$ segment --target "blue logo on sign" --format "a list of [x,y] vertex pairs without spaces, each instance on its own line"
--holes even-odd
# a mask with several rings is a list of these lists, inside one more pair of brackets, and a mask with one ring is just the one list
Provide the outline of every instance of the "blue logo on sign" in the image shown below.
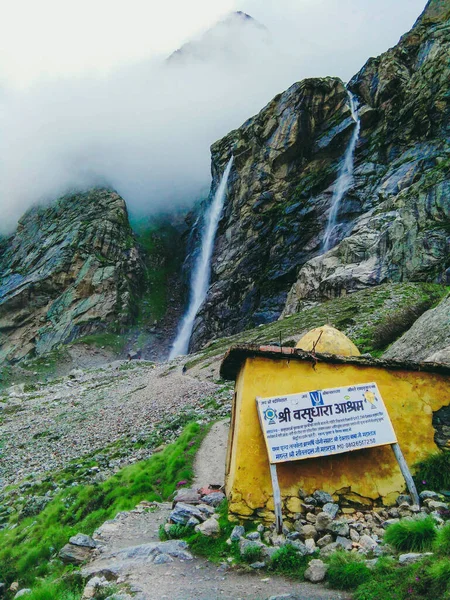
[[269,422],[267,424],[272,425],[276,423],[277,416],[277,412],[275,409],[271,408],[267,408],[264,412],[264,419]]
[[312,406],[324,406],[324,402],[321,391],[312,391],[314,392],[309,392],[309,395],[311,400]]

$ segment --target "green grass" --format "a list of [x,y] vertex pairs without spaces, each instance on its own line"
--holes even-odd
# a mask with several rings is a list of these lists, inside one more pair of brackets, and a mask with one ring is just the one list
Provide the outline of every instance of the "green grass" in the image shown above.
[[[279,321],[251,329],[232,336],[216,339],[186,363],[188,369],[222,354],[232,345],[242,343],[255,343],[259,344],[281,339],[284,346],[292,345],[292,337],[327,323],[333,325],[347,335],[357,346],[362,353],[370,352],[376,357],[381,356],[384,350],[380,335],[380,328],[391,317],[393,305],[399,312],[406,307],[426,303],[431,308],[444,297],[449,288],[443,285],[424,283],[398,283],[394,284],[386,284],[363,290],[310,307],[302,308],[299,312]],[[392,335],[389,340],[386,344],[392,342]]]
[[125,335],[111,333],[106,331],[105,333],[101,333],[89,335],[82,337],[73,342],[75,344],[83,344],[100,348],[104,347],[111,350],[117,354],[121,354],[123,351],[127,340]]
[[328,561],[329,567],[327,573],[327,579],[331,587],[335,589],[351,590],[355,589],[363,583],[369,580],[371,576],[371,572],[364,562],[361,556],[343,551],[338,551],[330,556]]
[[312,557],[301,556],[293,545],[287,545],[279,548],[272,556],[271,562],[269,566],[269,570],[275,573],[293,578],[302,580],[310,559]]
[[430,489],[438,491],[443,490],[450,490],[450,451],[440,451],[430,455],[426,458],[415,465],[415,482],[419,490]]
[[58,560],[49,562],[72,535],[78,532],[90,534],[103,522],[114,517],[119,511],[132,509],[142,500],[166,500],[175,490],[180,480],[191,480],[193,473],[193,461],[197,450],[209,427],[190,422],[176,442],[168,446],[161,452],[146,460],[124,468],[105,482],[93,485],[80,485],[66,488],[55,496],[40,514],[15,523],[15,528],[0,530],[0,563],[2,567],[2,581],[9,583],[17,579],[23,584],[32,584],[36,577],[46,577],[62,568]]
[[423,552],[431,550],[432,546],[437,534],[435,523],[432,517],[429,516],[423,519],[418,519],[409,521],[403,520],[397,523],[390,525],[386,530],[384,538],[384,542],[390,545],[399,551],[406,552]]
[[434,548],[435,552],[441,555],[445,555],[450,557],[450,521],[448,521],[442,528],[438,530],[434,544]]
[[243,561],[249,564],[256,562],[261,560],[262,556],[262,552],[261,548],[258,544],[254,543],[248,545],[244,550],[241,556]]

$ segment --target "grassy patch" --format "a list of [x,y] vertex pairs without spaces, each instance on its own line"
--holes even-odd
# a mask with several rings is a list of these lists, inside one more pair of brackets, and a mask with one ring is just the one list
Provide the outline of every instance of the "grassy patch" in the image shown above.
[[105,348],[111,350],[117,354],[121,354],[123,351],[126,344],[126,336],[107,332],[89,335],[77,339],[74,343],[77,344],[83,344],[100,348]]
[[8,528],[0,531],[0,563],[2,567],[2,581],[9,583],[17,579],[23,584],[32,584],[36,577],[43,577],[62,570],[60,562],[53,559],[58,551],[67,541],[70,536],[78,532],[90,534],[103,522],[114,517],[119,511],[132,509],[140,500],[166,500],[175,490],[179,481],[191,479],[193,474],[193,461],[197,450],[209,427],[190,423],[176,442],[168,446],[161,452],[146,460],[124,468],[106,481],[98,484],[68,487],[56,495],[37,516],[25,519],[16,524],[15,528]]
[[446,451],[441,451],[429,455],[429,456],[415,465],[415,482],[419,490],[429,489],[436,490],[450,490],[450,452]]
[[355,589],[361,584],[369,580],[371,576],[371,572],[364,562],[363,558],[358,555],[352,553],[348,553],[344,551],[338,551],[330,556],[329,561],[329,568],[327,572],[327,579],[332,588],[348,590]]
[[434,544],[434,549],[438,554],[443,555],[450,557],[450,520],[440,529],[438,531]]
[[271,562],[268,568],[275,573],[291,577],[294,579],[303,579],[304,573],[311,557],[301,556],[293,545],[287,545],[279,548],[272,556]]
[[389,526],[386,530],[384,541],[399,551],[410,552],[425,552],[431,549],[437,533],[435,524],[432,517],[425,517],[427,518],[408,521],[404,520]]

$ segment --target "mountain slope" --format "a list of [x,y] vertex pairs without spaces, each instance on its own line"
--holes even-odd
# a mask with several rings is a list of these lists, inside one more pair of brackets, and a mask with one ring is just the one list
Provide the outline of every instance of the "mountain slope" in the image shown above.
[[140,283],[141,261],[128,220],[125,202],[116,192],[99,189],[83,193],[65,196],[49,208],[33,208],[20,220],[16,233],[8,239],[3,239],[0,251],[0,361],[15,361],[27,356],[45,353],[59,344],[87,334],[102,331],[109,325],[119,330],[129,323],[136,309],[136,297]]
[[450,14],[447,1],[431,0],[411,31],[402,38],[397,46],[376,59],[371,59],[348,85],[360,103],[361,131],[355,154],[354,184],[344,198],[338,214],[338,244],[325,254],[322,245],[337,175],[354,127],[346,89],[338,78],[312,79],[295,84],[274,99],[256,116],[212,146],[213,194],[230,155],[234,153],[235,163],[229,181],[227,202],[219,228],[212,265],[212,283],[206,300],[197,318],[191,345],[192,349],[199,349],[208,339],[237,332],[297,311],[305,300],[322,300],[385,282],[417,281],[444,282],[449,281],[450,175],[450,96],[448,90],[450,55]]

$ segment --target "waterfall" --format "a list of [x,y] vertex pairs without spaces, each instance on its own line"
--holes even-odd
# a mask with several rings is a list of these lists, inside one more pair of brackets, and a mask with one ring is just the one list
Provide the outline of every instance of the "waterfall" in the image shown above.
[[353,132],[345,153],[344,160],[337,179],[333,193],[328,221],[323,240],[322,251],[327,252],[335,241],[333,234],[336,225],[341,202],[343,198],[353,184],[354,154],[360,131],[361,125],[358,112],[358,102],[352,93],[348,90],[349,99],[351,111],[351,115],[356,125]]
[[177,336],[172,346],[169,356],[169,360],[187,353],[196,315],[207,294],[210,280],[210,264],[214,246],[215,237],[226,194],[227,184],[233,161],[233,155],[229,161],[226,167],[214,197],[204,217],[204,223],[201,238],[201,250],[196,260],[191,279],[189,305],[186,313],[183,319]]

